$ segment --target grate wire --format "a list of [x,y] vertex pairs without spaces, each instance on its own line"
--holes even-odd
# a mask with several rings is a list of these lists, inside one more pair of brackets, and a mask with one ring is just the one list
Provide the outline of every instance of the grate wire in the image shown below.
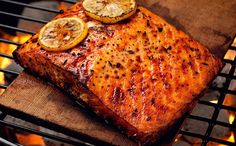
[[[235,124],[231,124],[223,122],[217,120],[220,110],[223,109],[236,112],[236,107],[224,105],[223,104],[226,94],[236,95],[236,91],[229,90],[230,82],[234,79],[236,79],[236,76],[234,75],[236,64],[236,58],[233,59],[235,60],[225,59],[224,58],[224,62],[232,65],[232,66],[228,74],[226,73],[219,73],[218,76],[225,77],[226,81],[223,88],[213,87],[211,88],[220,92],[220,96],[217,104],[206,101],[201,100],[197,103],[210,106],[215,108],[211,118],[207,118],[193,115],[189,115],[187,118],[201,121],[209,123],[209,125],[206,131],[203,135],[195,133],[182,130],[179,131],[179,134],[185,135],[202,139],[202,146],[206,146],[210,142],[214,142],[222,144],[232,146],[236,144],[225,140],[224,140],[211,137],[212,131],[215,125],[218,125],[230,128],[236,130]],[[43,132],[19,125],[5,121],[4,120],[7,114],[1,112],[0,117],[0,125],[4,125],[12,128],[19,129],[23,131],[40,135],[44,137],[69,144],[76,145],[94,145],[94,144],[86,142],[81,139],[81,140],[77,137],[78,141],[76,141],[57,136]],[[60,13],[63,11],[59,10],[51,9],[33,5],[21,2],[10,0],[0,0],[0,2],[7,3],[10,5],[16,5],[49,12],[54,13]],[[18,19],[22,19],[33,22],[45,24],[47,21],[31,17],[21,15],[8,12],[0,11],[0,14],[5,15],[10,17],[14,17]],[[35,32],[28,30],[16,27],[3,24],[2,25],[0,21],[0,28],[4,28],[28,34],[35,34]],[[19,72],[15,72],[13,71],[0,68],[0,72],[2,72],[5,74],[15,75],[19,75]],[[14,45],[19,46],[22,44],[1,38],[0,37],[0,42]],[[9,60],[14,58],[10,55],[5,54],[0,52],[0,57],[8,58]],[[63,2],[72,4],[76,3],[76,0],[62,0]],[[5,89],[9,86],[7,85],[1,85],[0,83],[0,88]],[[236,50],[236,48],[231,45],[228,49]],[[38,122],[30,121],[29,122],[36,123]]]

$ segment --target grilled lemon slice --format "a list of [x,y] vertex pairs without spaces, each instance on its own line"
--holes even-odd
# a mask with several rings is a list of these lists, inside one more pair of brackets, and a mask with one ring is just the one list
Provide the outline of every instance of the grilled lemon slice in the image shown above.
[[81,19],[76,17],[70,17],[68,18],[60,18],[50,22],[44,26],[41,30],[39,34],[39,43],[45,50],[52,51],[61,51],[69,49],[73,47],[82,41],[86,36],[88,32],[88,28],[86,23]]
[[101,21],[105,23],[115,23],[119,21],[123,20],[129,17],[135,13],[137,8],[136,1],[134,0],[84,0],[82,4],[83,8],[85,9],[85,13],[92,18],[96,20]]

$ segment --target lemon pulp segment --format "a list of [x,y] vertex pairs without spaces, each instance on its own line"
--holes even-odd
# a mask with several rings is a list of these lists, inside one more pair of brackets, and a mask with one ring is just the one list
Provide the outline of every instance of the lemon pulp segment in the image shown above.
[[61,51],[69,49],[73,47],[82,41],[86,36],[88,32],[88,29],[86,24],[82,19],[75,17],[71,17],[67,18],[60,18],[52,21],[45,25],[41,30],[39,34],[39,42],[42,47],[46,50],[51,51]]
[[135,13],[136,11],[136,1],[134,0],[84,0],[82,5],[85,10],[85,13],[92,18],[96,20],[101,21],[105,23],[115,23],[119,21],[123,20],[129,17]]

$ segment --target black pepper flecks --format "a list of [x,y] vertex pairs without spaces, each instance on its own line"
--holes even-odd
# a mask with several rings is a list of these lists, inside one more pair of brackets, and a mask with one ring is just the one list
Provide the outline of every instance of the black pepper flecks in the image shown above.
[[105,79],[108,79],[109,77],[109,75],[107,73],[105,76]]
[[151,117],[149,115],[146,119],[146,121],[150,121],[151,119]]
[[116,68],[120,68],[121,64],[119,63],[117,63],[116,66]]
[[127,50],[128,53],[131,54],[135,54],[135,52],[131,50]]
[[63,63],[64,66],[66,64],[68,60],[66,59]]
[[169,46],[165,49],[168,51],[172,49],[172,48],[173,47]]
[[94,72],[94,70],[90,70],[90,73],[93,74]]
[[151,21],[147,20],[147,27],[150,27],[150,22]]
[[136,108],[132,113],[132,117],[137,117],[138,110]]
[[202,62],[203,65],[208,66],[208,64],[204,62],[203,64]]
[[111,62],[109,60],[108,62],[111,67],[113,66]]
[[196,50],[194,48],[190,47],[188,48],[192,51]]
[[162,27],[158,27],[158,31],[161,32],[163,31],[163,28]]
[[153,60],[154,59],[153,56],[149,56],[149,58],[148,56],[149,60]]
[[150,103],[151,101],[151,105],[155,104],[155,98],[151,98]]

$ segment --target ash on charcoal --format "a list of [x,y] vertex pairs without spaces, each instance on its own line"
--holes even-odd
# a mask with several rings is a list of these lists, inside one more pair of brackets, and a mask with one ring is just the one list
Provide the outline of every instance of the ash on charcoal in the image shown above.
[[228,63],[226,63],[224,67],[221,71],[221,73],[229,74],[230,68],[231,70],[232,65]]
[[[186,119],[183,125],[183,130],[195,133],[204,135],[206,131],[208,126],[209,126],[207,122],[203,122],[198,120],[188,119]],[[208,106],[204,106],[199,104],[199,105],[196,106],[193,111],[192,114],[193,115],[204,117],[210,119],[211,119],[214,109],[210,109],[212,108]],[[223,128],[220,126],[216,126],[213,128],[215,128],[212,132],[212,136],[217,137],[226,137],[229,135],[230,131],[230,129],[228,128]],[[228,123],[229,115],[227,111],[223,110],[219,113],[218,119],[216,120]],[[184,135],[183,137],[188,141],[193,144],[199,143],[199,139],[197,139],[197,138]]]
[[[213,82],[213,86],[219,87],[219,88],[223,87],[224,83],[225,83],[226,79],[225,77],[218,76]],[[221,73],[229,74],[230,68],[231,70],[232,65],[228,63],[226,63],[224,67],[221,71]],[[225,56],[229,57],[225,59],[232,59],[232,55],[227,55],[228,54],[232,54],[232,52],[228,51],[227,54]]]
[[201,98],[201,100],[208,101],[214,101],[218,100],[219,96],[220,96],[220,92],[218,91],[216,91],[208,89],[205,93]]
[[212,131],[211,136],[212,137],[220,139],[224,139],[230,136],[230,132],[229,128],[217,125],[215,125]]
[[223,110],[220,110],[217,120],[217,121],[226,122],[224,123],[229,123],[229,112],[227,110],[221,109]]
[[175,146],[192,146],[190,144],[184,141],[180,140],[176,142],[172,145]]
[[197,116],[201,117],[210,118],[212,117],[214,111],[214,107],[209,106],[200,104],[196,105],[196,106],[193,110],[191,114]]
[[229,90],[235,90],[236,88],[236,80],[231,80],[229,88]]

